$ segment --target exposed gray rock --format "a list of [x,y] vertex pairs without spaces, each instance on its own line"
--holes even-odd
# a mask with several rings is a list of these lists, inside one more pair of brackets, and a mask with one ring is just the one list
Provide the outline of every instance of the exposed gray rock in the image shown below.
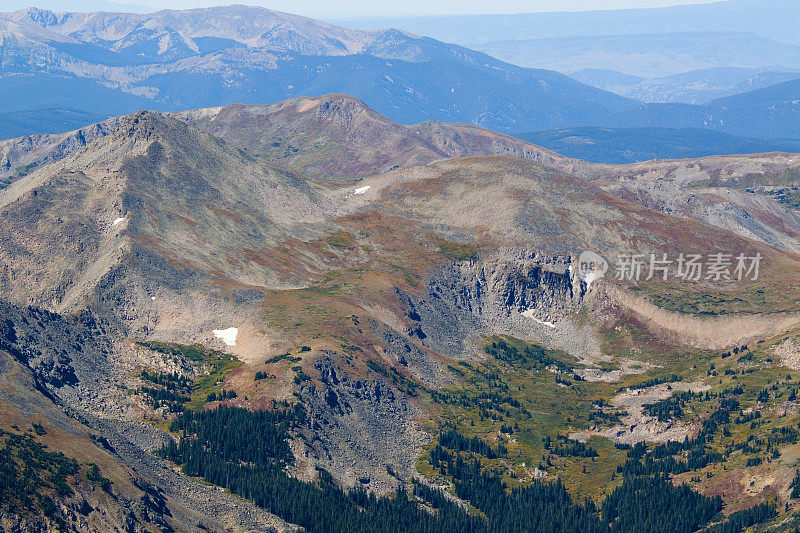
[[[69,433],[89,435],[96,444],[135,472],[139,479],[133,483],[145,493],[140,500],[124,503],[123,507],[133,511],[165,532],[171,530],[167,522],[181,525],[181,531],[194,531],[198,522],[215,531],[291,531],[295,528],[251,503],[182,475],[152,453],[163,445],[167,437],[164,432],[146,424],[129,420],[119,414],[125,411],[124,388],[116,376],[118,370],[109,361],[113,347],[104,325],[89,311],[69,317],[31,307],[19,307],[0,301],[0,385],[0,399],[7,401],[24,416],[43,416],[52,424]],[[0,516],[0,523],[8,530],[43,531],[52,530],[45,522],[31,523],[20,517]],[[144,531],[132,513],[129,523],[130,531]],[[80,513],[69,507],[63,511],[80,525]]]
[[417,323],[421,319],[413,309],[409,312],[409,318],[415,325],[403,333],[396,331],[384,324],[372,321],[372,328],[379,332],[389,347],[389,354],[395,363],[403,366],[415,377],[428,386],[438,386],[444,383],[447,377],[444,365],[437,359],[437,355],[432,351],[420,345],[427,335]]
[[554,338],[555,332],[547,324],[556,322],[575,310],[582,301],[586,286],[570,271],[571,257],[550,257],[535,252],[507,250],[495,258],[472,261],[456,261],[432,275],[427,284],[428,292],[422,299],[400,294],[409,308],[408,317],[418,325],[411,330],[423,345],[438,352],[456,358],[475,351],[476,335],[501,333],[532,339],[544,340]]
[[383,379],[371,370],[368,379],[354,379],[342,370],[331,354],[320,358],[316,365],[323,386],[307,385],[301,388],[301,400],[308,410],[306,437],[320,464],[337,479],[350,486],[360,484],[379,493],[386,493],[396,488],[398,480],[387,472],[386,465],[390,465],[400,478],[407,479],[413,475],[415,462],[423,444],[431,438],[412,420],[422,414],[403,394],[385,383]]

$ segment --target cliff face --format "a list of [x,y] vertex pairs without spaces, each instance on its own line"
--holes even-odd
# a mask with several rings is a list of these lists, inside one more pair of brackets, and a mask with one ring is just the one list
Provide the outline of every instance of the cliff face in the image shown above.
[[534,336],[546,339],[553,324],[576,310],[582,301],[585,290],[577,276],[571,275],[571,257],[546,256],[541,253],[508,250],[497,257],[472,261],[458,261],[434,273],[426,284],[427,292],[420,297],[403,295],[409,307],[408,317],[414,324],[409,333],[431,350],[457,358],[465,353],[474,352],[478,336],[499,333],[524,337]]

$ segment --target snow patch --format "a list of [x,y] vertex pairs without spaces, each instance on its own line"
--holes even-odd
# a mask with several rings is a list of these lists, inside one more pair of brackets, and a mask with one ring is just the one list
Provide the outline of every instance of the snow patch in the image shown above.
[[118,217],[112,222],[112,226],[115,226],[124,221],[126,219],[123,217]]
[[356,188],[354,192],[355,195],[361,195],[367,192],[371,187],[372,186],[363,186],[365,187]]
[[235,346],[238,333],[238,328],[234,327],[220,330],[212,330],[213,335],[217,338],[221,339],[229,346]]
[[552,322],[544,321],[539,319],[534,316],[535,310],[531,309],[526,311],[522,312],[522,315],[533,320],[541,325],[552,328],[556,328],[556,325]]

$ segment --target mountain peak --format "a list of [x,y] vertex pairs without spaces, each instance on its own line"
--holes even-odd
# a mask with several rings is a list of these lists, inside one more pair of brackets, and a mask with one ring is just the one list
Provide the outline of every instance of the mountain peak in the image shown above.
[[16,12],[29,20],[29,21],[37,24],[43,27],[53,26],[59,23],[60,19],[56,14],[56,13],[50,10],[34,7],[30,7]]
[[149,141],[160,137],[185,134],[188,126],[182,122],[152,111],[147,111],[143,110],[132,114],[122,117],[114,130],[115,134],[122,135],[136,141]]

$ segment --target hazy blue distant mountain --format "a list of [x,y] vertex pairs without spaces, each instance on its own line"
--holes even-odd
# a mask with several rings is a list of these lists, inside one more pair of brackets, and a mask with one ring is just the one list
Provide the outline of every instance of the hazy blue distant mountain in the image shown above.
[[646,34],[678,32],[751,32],[761,37],[800,46],[800,3],[795,0],[731,0],[706,4],[660,8],[598,11],[487,15],[430,16],[422,17],[380,17],[337,19],[337,23],[356,29],[372,29],[395,27],[441,40],[469,46],[497,41],[583,36]]
[[604,89],[613,92],[624,90],[642,83],[646,78],[625,73],[614,70],[595,68],[586,68],[569,74],[572,78],[593,86],[598,87],[602,86],[615,88],[615,90],[609,89]]
[[586,126],[598,126],[616,128],[664,127],[669,128],[697,128],[708,129],[751,138],[774,139],[789,138],[800,139],[800,78],[788,82],[712,101],[705,105],[671,104],[647,104],[635,110],[612,114],[598,121],[587,121],[580,124]]
[[[151,7],[121,0],[117,2],[105,0],[73,0],[66,8],[66,9],[73,8],[77,5],[81,11],[104,11],[117,12],[121,11],[139,13],[146,13],[156,11]],[[8,11],[25,9],[34,4],[37,8],[58,11],[65,11],[65,4],[64,0],[37,0],[33,2],[30,0],[4,0],[2,8]]]
[[[571,127],[705,129],[748,138],[744,140],[715,138],[701,145],[723,147],[753,145],[753,139],[800,138],[798,110],[800,80],[701,105],[652,103],[647,105],[590,86],[550,70],[536,70],[512,65],[472,50],[395,30],[355,31],[299,16],[240,6],[163,12],[150,15],[113,13],[61,14],[33,9],[0,15],[0,62],[4,68],[0,84],[0,111],[10,119],[0,129],[1,137],[37,132],[55,132],[80,126],[82,117],[89,121],[142,109],[177,110],[240,103],[260,104],[305,95],[344,93],[357,97],[382,114],[402,124],[434,120],[471,123],[502,132],[558,130]],[[702,91],[746,89],[783,79],[779,74],[745,78],[743,71],[716,70],[653,81],[605,73],[615,84],[635,83],[628,93],[664,95],[667,102],[680,102]],[[656,39],[667,54],[669,36]],[[797,49],[761,39],[758,41],[787,50]],[[706,34],[698,34],[697,48],[702,48]],[[686,50],[691,37],[681,33]],[[19,113],[46,109],[42,114]]]
[[788,82],[712,101],[708,106],[714,109],[728,132],[760,136],[770,138],[787,137],[800,138],[800,78]]
[[643,77],[662,77],[691,71],[716,67],[730,67],[779,70],[800,68],[800,46],[784,44],[749,33],[737,32],[681,32],[671,33],[599,36],[595,37],[567,37],[527,40],[507,40],[471,45],[476,49],[487,53],[499,59],[521,66],[550,69],[565,73],[569,73],[588,68],[612,70]]
[[[548,129],[637,107],[639,103],[589,86],[552,71],[534,70],[507,64],[479,52],[394,30],[371,32],[350,30],[307,18],[256,8],[232,6],[182,11],[164,11],[149,15],[114,13],[57,13],[34,9],[0,15],[0,62],[4,71],[0,83],[0,114],[35,109],[65,109],[109,116],[145,108],[161,110],[218,106],[230,103],[268,103],[296,96],[339,92],[354,95],[379,112],[401,123],[415,123],[433,119],[473,123],[500,131]],[[38,132],[38,123],[29,130]]]
[[95,123],[105,119],[106,115],[90,113],[65,109],[41,109],[33,111],[20,111],[8,113],[0,113],[0,139],[8,139],[28,135],[34,132],[39,133],[57,133],[75,130],[87,124]]
[[569,75],[575,79],[598,88],[651,103],[679,103],[704,104],[716,99],[733,95],[786,82],[800,77],[800,71],[788,72],[764,71],[757,69],[731,68],[713,68],[692,71],[662,78],[643,78],[629,75],[611,70],[585,69]]
[[[567,74],[596,87],[648,102],[705,103],[714,99],[787,81],[792,77],[760,73],[782,73],[800,71],[800,2],[783,0],[732,0],[708,4],[651,9],[598,11],[571,13],[530,13],[526,14],[355,19],[339,21],[345,26],[359,28],[378,28],[390,25],[482,51],[504,61],[526,67],[551,69]],[[609,79],[594,71],[611,71],[647,79],[643,80],[623,80],[616,74]],[[684,78],[673,77],[694,71],[709,71]],[[738,74],[714,69],[744,69]]]
[[124,92],[115,88],[108,87],[93,79],[41,72],[10,75],[6,75],[0,78],[0,112],[12,112],[55,109],[68,109],[106,116],[123,114],[127,109],[141,109],[154,107],[154,103],[147,98]]
[[550,149],[563,155],[592,162],[622,164],[657,159],[678,159],[702,157],[712,155],[745,154],[775,151],[800,152],[800,140],[777,140],[771,141],[739,137],[719,132],[695,128],[672,129],[668,128],[608,128],[586,127],[517,134],[515,136],[530,142]]

